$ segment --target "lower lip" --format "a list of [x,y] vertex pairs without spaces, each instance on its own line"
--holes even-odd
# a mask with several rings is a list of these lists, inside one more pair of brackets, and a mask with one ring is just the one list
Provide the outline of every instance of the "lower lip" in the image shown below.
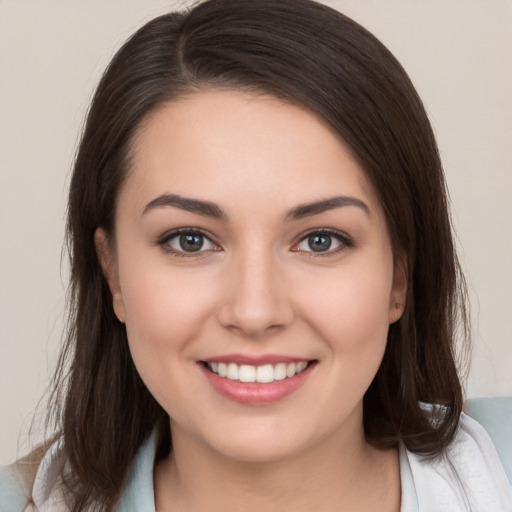
[[246,383],[222,377],[210,371],[201,363],[199,365],[212,387],[222,395],[236,402],[253,405],[268,404],[279,401],[292,393],[302,386],[310,374],[315,365],[310,363],[307,368],[300,373],[292,377],[270,383]]

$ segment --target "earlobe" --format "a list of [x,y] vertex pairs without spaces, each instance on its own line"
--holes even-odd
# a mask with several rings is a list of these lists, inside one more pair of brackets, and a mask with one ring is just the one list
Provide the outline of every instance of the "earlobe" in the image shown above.
[[108,236],[103,228],[97,228],[94,237],[96,252],[105,278],[111,291],[114,311],[118,319],[121,323],[125,323],[125,312],[119,280],[116,259]]
[[405,255],[401,254],[395,257],[393,276],[393,281],[390,299],[389,312],[389,323],[391,324],[397,322],[401,317],[404,311],[407,297],[407,265]]

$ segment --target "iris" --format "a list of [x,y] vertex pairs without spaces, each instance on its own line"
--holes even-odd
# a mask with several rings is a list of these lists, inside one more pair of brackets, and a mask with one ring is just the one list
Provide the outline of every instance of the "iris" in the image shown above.
[[308,244],[310,249],[315,252],[322,252],[326,251],[330,249],[332,243],[331,236],[323,234],[319,234],[308,237]]
[[183,251],[190,252],[197,252],[203,247],[204,243],[204,239],[202,235],[196,234],[184,234],[179,237],[179,243],[180,247]]

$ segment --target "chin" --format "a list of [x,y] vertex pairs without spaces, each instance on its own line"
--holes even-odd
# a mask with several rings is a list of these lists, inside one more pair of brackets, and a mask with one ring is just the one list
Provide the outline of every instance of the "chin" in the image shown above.
[[277,439],[274,435],[274,439],[260,439],[248,441],[244,439],[236,440],[232,439],[225,443],[220,444],[214,447],[220,454],[226,458],[236,461],[248,463],[270,463],[285,460],[299,454],[302,451],[303,447],[291,444],[281,439]]
[[202,437],[212,450],[226,458],[236,461],[259,463],[274,462],[296,456],[306,450],[308,446],[316,445],[319,441],[318,434],[303,429],[296,431],[280,424],[271,425],[272,421],[267,419],[264,424],[240,425],[235,431],[233,423],[229,429],[220,425],[216,428],[211,428]]

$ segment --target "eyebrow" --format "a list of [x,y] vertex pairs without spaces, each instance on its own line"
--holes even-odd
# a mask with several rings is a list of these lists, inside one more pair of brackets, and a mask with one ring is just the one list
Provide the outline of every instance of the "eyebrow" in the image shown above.
[[[155,209],[163,207],[174,207],[200,215],[220,220],[226,221],[228,217],[227,213],[214,203],[207,201],[183,197],[175,194],[162,194],[149,202],[144,208],[142,216]],[[357,207],[364,211],[370,217],[370,209],[362,200],[349,196],[336,196],[334,197],[300,205],[288,211],[285,216],[285,221],[292,221],[320,214],[333,209],[352,206]]]
[[222,220],[227,220],[228,216],[221,208],[212,202],[189,198],[187,198],[173,194],[163,194],[154,199],[147,204],[144,209],[142,215],[144,215],[153,210],[162,207],[174,207],[204,216]]
[[370,218],[370,210],[366,203],[359,199],[349,196],[336,196],[334,197],[325,199],[320,201],[299,205],[288,212],[285,217],[286,221],[298,220],[304,218],[320,214],[333,209],[345,207],[356,207],[362,209]]

